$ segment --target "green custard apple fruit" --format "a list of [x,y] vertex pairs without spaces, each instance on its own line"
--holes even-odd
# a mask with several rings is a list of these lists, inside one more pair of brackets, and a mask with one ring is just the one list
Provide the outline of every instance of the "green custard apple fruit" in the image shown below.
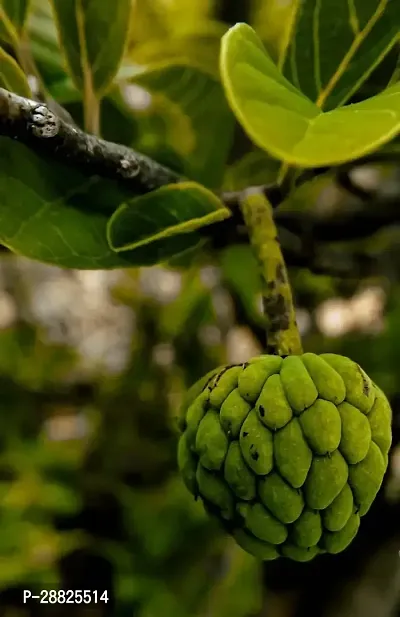
[[339,553],[349,545],[357,533],[361,517],[367,513],[382,483],[388,464],[388,454],[391,443],[391,408],[383,392],[375,385],[358,364],[341,355],[304,353],[300,356],[259,356],[242,365],[222,367],[208,374],[190,389],[180,420],[181,435],[178,450],[178,465],[186,486],[195,497],[200,497],[209,513],[216,516],[244,550],[263,560],[272,560],[282,556],[299,561],[308,561],[320,553]]

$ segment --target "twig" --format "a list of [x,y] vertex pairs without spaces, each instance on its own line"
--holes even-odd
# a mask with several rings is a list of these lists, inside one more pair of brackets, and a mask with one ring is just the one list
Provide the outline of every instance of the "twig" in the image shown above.
[[[106,141],[84,132],[61,117],[48,104],[24,98],[0,88],[0,135],[15,139],[31,148],[37,153],[49,156],[65,164],[79,169],[86,174],[110,178],[130,187],[135,194],[144,194],[168,184],[175,183],[185,179],[175,172],[152,159],[126,146]],[[273,183],[254,188],[266,196],[273,208],[278,208],[289,195],[291,186],[281,186]],[[396,153],[377,152],[349,165],[337,168],[337,175],[345,174],[347,179],[351,168],[374,163],[393,162],[396,158]],[[332,221],[315,221],[314,231],[319,240],[324,239],[324,231],[330,236],[338,237],[337,230],[344,228],[346,238],[350,236],[349,230],[353,221],[346,218],[342,220],[338,217],[335,233],[332,233]],[[221,192],[220,197],[233,214],[233,220],[236,225],[243,222],[239,205],[244,191]],[[306,214],[276,214],[276,223],[299,233],[297,218],[301,217],[303,230]],[[295,189],[332,169],[327,167],[304,170],[294,179]],[[219,233],[232,223],[232,219],[220,224],[207,227],[203,233],[212,235],[213,228]],[[350,218],[365,220],[365,213],[350,214]],[[384,224],[388,224],[390,215],[381,213],[385,220]],[[379,224],[375,215],[371,215],[371,223]],[[398,216],[392,213],[393,222],[397,222]],[[359,191],[358,196],[367,199],[367,195],[362,195]],[[355,238],[365,234],[357,233]],[[368,201],[372,197],[368,193]]]
[[125,146],[106,141],[86,133],[62,120],[43,103],[24,98],[0,88],[0,135],[15,139],[31,148],[35,151],[79,168],[89,175],[97,175],[119,181],[130,187],[137,194],[142,194],[180,180],[178,175],[155,161]]
[[252,248],[260,266],[263,306],[266,319],[267,340],[266,353],[279,355],[302,354],[301,340],[297,326],[291,288],[274,221],[272,207],[268,200],[259,189],[249,189],[243,192],[243,196],[240,202],[240,207],[249,235]]
[[[21,97],[0,87],[0,135],[15,139],[31,148],[38,153],[47,155],[67,165],[79,168],[84,173],[105,177],[119,181],[131,187],[135,193],[144,194],[167,184],[175,183],[185,179],[181,176],[150,158],[128,147],[100,139],[81,130],[56,114],[50,105]],[[266,196],[274,208],[279,206],[287,196],[286,190],[274,183],[258,187]],[[219,196],[233,212],[238,211],[242,190],[223,193]],[[326,171],[325,169],[305,171],[296,181],[297,186]]]

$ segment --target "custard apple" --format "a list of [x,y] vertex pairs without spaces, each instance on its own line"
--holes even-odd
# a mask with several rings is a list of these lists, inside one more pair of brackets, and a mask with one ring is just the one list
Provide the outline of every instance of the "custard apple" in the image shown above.
[[361,517],[367,513],[381,485],[388,463],[388,453],[391,443],[391,408],[383,392],[373,383],[360,366],[347,357],[329,353],[321,354],[305,353],[298,356],[281,357],[270,355],[259,356],[242,365],[222,367],[207,375],[191,389],[180,419],[181,434],[178,449],[178,465],[186,486],[195,497],[200,497],[207,511],[218,518],[243,549],[260,559],[272,560],[282,556],[299,561],[309,561],[320,553],[339,553],[349,545],[357,533]]

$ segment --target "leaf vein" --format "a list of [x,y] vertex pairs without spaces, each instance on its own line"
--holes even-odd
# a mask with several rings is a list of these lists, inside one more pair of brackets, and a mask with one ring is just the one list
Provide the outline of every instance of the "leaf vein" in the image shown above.
[[359,35],[360,33],[360,27],[356,8],[354,0],[347,0],[349,12],[349,20],[350,26],[355,36]]
[[379,19],[383,13],[389,0],[381,0],[374,13],[368,21],[363,30],[360,31],[358,35],[356,35],[353,41],[338,67],[317,99],[316,104],[318,107],[322,108],[328,97],[331,93],[346,70],[354,55]]
[[319,40],[320,32],[320,20],[321,0],[316,0],[313,13],[313,38],[314,60],[314,74],[316,87],[317,97],[322,89],[321,75],[320,58],[320,38]]

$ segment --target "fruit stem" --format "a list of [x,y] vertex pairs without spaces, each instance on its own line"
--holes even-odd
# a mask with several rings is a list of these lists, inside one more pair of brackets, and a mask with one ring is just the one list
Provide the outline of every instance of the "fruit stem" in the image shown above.
[[240,207],[248,232],[252,248],[260,267],[262,286],[261,290],[264,314],[266,318],[267,341],[266,353],[276,355],[288,355],[295,354],[299,355],[303,353],[301,339],[296,321],[292,291],[273,216],[273,209],[267,197],[258,189],[251,188],[244,192],[240,202]]

